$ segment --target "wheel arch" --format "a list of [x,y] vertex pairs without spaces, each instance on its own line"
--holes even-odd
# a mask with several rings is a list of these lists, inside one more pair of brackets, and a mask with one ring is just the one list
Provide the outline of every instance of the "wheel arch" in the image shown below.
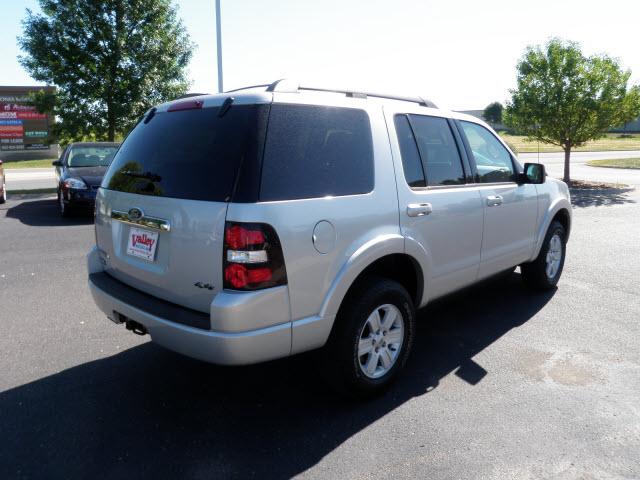
[[417,260],[408,254],[404,253],[395,253],[386,255],[375,260],[359,273],[353,281],[344,296],[341,302],[341,306],[350,293],[358,287],[358,284],[368,277],[373,276],[378,276],[393,280],[399,283],[406,289],[413,301],[416,307],[421,304],[424,288],[424,276],[421,268]]
[[565,241],[568,240],[571,228],[571,216],[569,212],[566,208],[560,208],[555,214],[551,220],[550,225],[553,221],[557,221],[562,224],[565,230]]
[[[370,275],[381,275],[397,280],[405,287],[418,307],[423,300],[425,276],[420,261],[413,256],[405,252],[405,238],[399,234],[386,234],[375,238],[364,244],[353,253],[343,265],[328,290],[318,315],[293,322],[292,343],[292,354],[323,346],[328,339],[335,325],[335,320],[340,309],[348,295],[357,287],[358,282]],[[401,277],[400,272],[411,272],[409,276]]]
[[562,198],[553,203],[547,210],[538,230],[536,237],[536,243],[532,260],[537,257],[541,249],[547,231],[552,222],[557,220],[562,224],[565,229],[566,234],[565,238],[565,242],[568,241],[571,229],[572,216],[571,213],[571,205],[567,199]]
[[327,339],[337,324],[337,320],[339,313],[351,296],[366,279],[372,276],[377,276],[393,280],[399,283],[406,289],[416,308],[421,304],[424,290],[424,284],[425,280],[423,271],[418,261],[410,255],[403,252],[391,253],[380,256],[373,260],[358,272],[344,291],[339,300],[337,309],[334,302],[335,313],[332,314],[332,318],[331,327],[327,333]]

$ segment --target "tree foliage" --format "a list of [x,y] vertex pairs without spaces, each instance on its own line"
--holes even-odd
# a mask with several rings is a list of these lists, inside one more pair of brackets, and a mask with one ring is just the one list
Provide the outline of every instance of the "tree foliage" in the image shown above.
[[582,54],[579,44],[552,38],[546,45],[527,48],[517,67],[517,88],[511,91],[512,97],[505,110],[505,123],[530,138],[545,143],[561,146],[565,152],[564,181],[570,181],[569,164],[571,149],[604,135],[609,128],[618,126],[640,115],[640,86],[628,86],[631,72],[622,68],[617,60],[604,55],[586,57]]
[[486,106],[483,112],[483,118],[488,122],[494,124],[498,124],[502,123],[503,105],[499,102],[493,102]]
[[95,138],[113,140],[116,136],[124,134],[150,106],[176,97],[186,92],[188,85],[185,74],[193,46],[170,0],[39,0],[42,14],[35,14],[29,10],[23,23],[23,36],[17,40],[25,54],[18,59],[33,79],[57,86],[57,93],[53,97],[42,92],[33,96],[34,102],[39,109],[55,114],[62,122],[56,126],[57,134],[64,139]]

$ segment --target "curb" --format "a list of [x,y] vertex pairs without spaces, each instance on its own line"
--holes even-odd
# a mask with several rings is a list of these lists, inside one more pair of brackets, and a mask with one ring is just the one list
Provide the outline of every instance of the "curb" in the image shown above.
[[49,198],[55,196],[58,191],[54,188],[49,189],[22,190],[7,190],[7,199],[10,200],[36,199],[39,198]]

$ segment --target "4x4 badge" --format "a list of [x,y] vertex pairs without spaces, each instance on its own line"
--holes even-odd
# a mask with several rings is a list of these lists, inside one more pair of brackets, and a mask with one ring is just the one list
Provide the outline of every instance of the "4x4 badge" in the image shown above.
[[196,287],[205,289],[212,290],[214,289],[214,286],[207,283],[197,282],[193,285],[196,286]]

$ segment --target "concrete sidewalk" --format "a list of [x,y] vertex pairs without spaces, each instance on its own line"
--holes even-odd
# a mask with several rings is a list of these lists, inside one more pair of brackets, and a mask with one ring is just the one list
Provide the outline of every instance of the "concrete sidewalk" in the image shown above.
[[56,180],[54,168],[38,168],[16,169],[5,169],[5,174],[7,187],[8,191],[26,190],[50,188],[56,188]]
[[[583,164],[589,161],[594,160],[633,158],[640,158],[640,150],[632,151],[615,151],[593,152],[571,152],[571,164]],[[545,164],[556,163],[564,163],[564,152],[554,152],[552,153],[521,153],[517,156],[521,162],[537,162],[539,157],[540,162]]]
[[[570,173],[572,179],[620,184],[626,184],[636,186],[640,186],[640,170],[634,169],[606,168],[589,166],[586,162],[593,160],[625,158],[640,158],[640,151],[611,151],[609,152],[575,152],[571,154]],[[564,171],[564,153],[541,153],[540,155],[531,153],[517,155],[521,163],[540,163],[544,164],[549,175],[556,178],[562,178]]]

